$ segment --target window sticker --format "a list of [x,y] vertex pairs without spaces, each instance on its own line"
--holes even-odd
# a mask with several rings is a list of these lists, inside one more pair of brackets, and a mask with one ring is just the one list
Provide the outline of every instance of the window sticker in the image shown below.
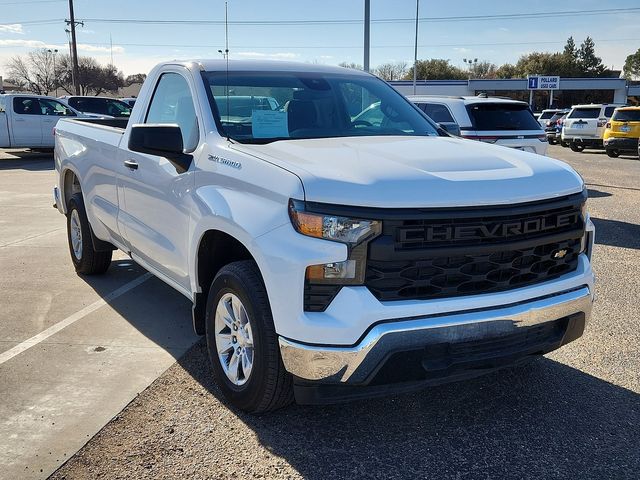
[[288,120],[287,112],[263,110],[252,110],[252,134],[254,138],[270,138],[289,137]]

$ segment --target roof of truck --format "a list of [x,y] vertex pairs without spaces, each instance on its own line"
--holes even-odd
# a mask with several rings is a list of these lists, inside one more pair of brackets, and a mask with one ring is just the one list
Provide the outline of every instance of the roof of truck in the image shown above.
[[[371,75],[361,70],[354,69],[336,66],[297,62],[273,60],[229,60],[228,65],[229,71],[237,72],[244,71],[258,71],[262,72],[277,71],[330,73],[343,74],[347,72],[358,75]],[[223,59],[198,59],[191,61],[180,61],[166,62],[163,64],[179,64],[187,66],[197,64],[201,70],[208,71],[225,71],[227,67],[227,61]]]

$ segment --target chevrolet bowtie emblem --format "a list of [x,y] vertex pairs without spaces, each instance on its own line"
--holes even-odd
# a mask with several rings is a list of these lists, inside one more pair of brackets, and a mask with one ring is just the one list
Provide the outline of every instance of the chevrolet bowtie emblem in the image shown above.
[[555,253],[553,257],[556,258],[561,259],[565,257],[567,253],[567,251],[566,249],[562,249]]

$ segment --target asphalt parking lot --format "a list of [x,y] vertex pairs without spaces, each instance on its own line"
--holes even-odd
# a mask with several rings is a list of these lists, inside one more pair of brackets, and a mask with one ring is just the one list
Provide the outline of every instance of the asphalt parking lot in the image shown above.
[[598,279],[593,317],[583,338],[535,362],[469,381],[432,388],[420,393],[325,407],[292,406],[265,416],[252,416],[228,409],[212,381],[204,346],[191,332],[190,306],[185,299],[119,254],[107,276],[94,279],[80,278],[73,272],[66,243],[64,218],[51,208],[52,159],[15,153],[0,156],[0,341],[0,478],[45,478],[54,471],[54,479],[103,478],[435,478],[439,479],[488,478],[638,478],[640,467],[640,275],[640,161],[633,157],[608,158],[602,151],[575,153],[554,145],[548,153],[569,163],[585,178],[590,192],[589,209],[597,229],[594,265]]

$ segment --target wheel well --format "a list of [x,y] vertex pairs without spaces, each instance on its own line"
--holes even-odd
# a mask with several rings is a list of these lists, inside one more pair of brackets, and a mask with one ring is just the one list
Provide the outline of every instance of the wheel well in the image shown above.
[[196,297],[193,308],[193,318],[194,328],[197,334],[203,335],[205,331],[206,301],[209,289],[216,275],[222,267],[232,262],[243,260],[255,260],[243,244],[233,237],[223,232],[215,230],[211,230],[206,232],[202,238],[198,249],[197,260],[197,276],[201,292]]
[[64,176],[63,195],[65,205],[67,205],[72,196],[76,193],[81,192],[81,188],[78,177],[76,176],[74,172],[70,170],[66,170]]

